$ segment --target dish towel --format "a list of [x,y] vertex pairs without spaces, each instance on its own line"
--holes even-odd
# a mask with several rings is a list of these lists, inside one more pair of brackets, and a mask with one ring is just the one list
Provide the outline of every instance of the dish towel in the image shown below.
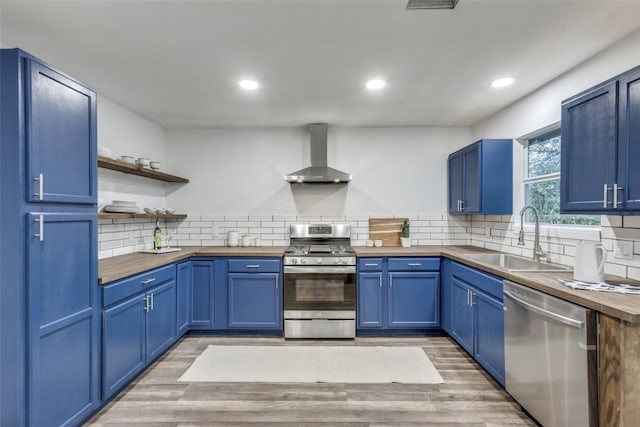
[[563,284],[573,289],[584,290],[629,294],[640,294],[640,286],[620,283],[606,283],[608,282],[591,283],[572,280],[557,279]]

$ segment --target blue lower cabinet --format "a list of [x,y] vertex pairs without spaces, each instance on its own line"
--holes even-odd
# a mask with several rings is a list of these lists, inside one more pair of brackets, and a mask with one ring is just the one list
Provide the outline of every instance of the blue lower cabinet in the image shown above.
[[404,330],[410,331],[438,328],[440,324],[440,259],[436,257],[391,257],[387,258],[358,258],[357,305],[357,327],[361,330],[379,331]]
[[441,266],[441,279],[440,318],[441,326],[444,331],[451,335],[452,329],[452,316],[453,310],[452,303],[453,299],[452,298],[453,288],[451,271],[453,262],[448,259],[443,259]]
[[192,282],[192,267],[190,261],[180,263],[176,265],[176,319],[177,333],[178,337],[184,335],[188,330],[191,323],[191,304]]
[[282,329],[282,314],[281,303],[282,299],[281,284],[281,277],[279,273],[228,273],[228,324],[230,328],[269,329]]
[[191,302],[191,325],[195,327],[215,327],[215,261],[191,261],[192,277]]
[[503,303],[496,299],[481,292],[474,293],[475,316],[474,323],[476,327],[475,340],[475,358],[499,383],[504,385],[505,377],[504,365],[505,361],[504,350],[504,322]]
[[439,305],[439,273],[391,272],[388,276],[389,283],[388,290],[388,327],[395,328],[413,328],[438,327],[440,322]]
[[448,318],[450,323],[448,333],[482,366],[503,386],[505,378],[504,355],[504,321],[502,295],[502,279],[498,277],[449,260],[443,270],[443,286],[448,294],[449,301],[443,298],[443,317]]
[[103,311],[102,352],[102,398],[106,399],[130,382],[135,376],[145,368],[146,352],[145,328],[146,322],[146,294],[139,294]]
[[358,276],[357,313],[358,328],[384,328],[384,318],[383,305],[384,297],[382,272],[360,272]]
[[146,297],[148,301],[146,335],[146,358],[148,362],[156,358],[175,342],[176,336],[176,284],[174,280],[169,283],[156,287],[147,293]]
[[95,252],[97,231],[95,213],[34,213],[26,214],[28,225],[27,255],[28,259],[26,275],[28,318],[28,424],[40,426],[77,424],[89,415],[96,409],[99,402],[99,315],[97,275]]
[[452,283],[452,304],[451,327],[451,334],[462,347],[468,352],[473,354],[474,350],[474,316],[473,307],[470,303],[471,289],[469,286],[454,277]]
[[177,340],[176,311],[176,293],[175,266],[171,265],[118,281],[103,287],[102,338],[102,399],[106,400],[125,386],[149,364]]

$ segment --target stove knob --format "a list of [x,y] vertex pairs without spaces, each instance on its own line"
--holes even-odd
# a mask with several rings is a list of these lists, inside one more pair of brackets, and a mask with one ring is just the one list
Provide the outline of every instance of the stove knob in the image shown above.
[[293,263],[291,264],[296,264],[298,263],[298,259],[296,258],[292,258],[291,262]]
[[304,259],[300,259],[300,264],[305,264],[306,262],[306,260]]
[[347,264],[347,260],[346,258],[342,258],[340,261],[341,264]]
[[317,262],[319,264],[323,264],[323,259],[321,258],[319,258]]

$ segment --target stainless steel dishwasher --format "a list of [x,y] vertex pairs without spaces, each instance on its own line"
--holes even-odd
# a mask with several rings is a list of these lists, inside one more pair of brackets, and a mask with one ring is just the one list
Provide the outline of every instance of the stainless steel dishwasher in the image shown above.
[[504,280],[504,312],[506,389],[523,408],[545,427],[566,426],[597,426],[597,324],[595,312],[541,292]]

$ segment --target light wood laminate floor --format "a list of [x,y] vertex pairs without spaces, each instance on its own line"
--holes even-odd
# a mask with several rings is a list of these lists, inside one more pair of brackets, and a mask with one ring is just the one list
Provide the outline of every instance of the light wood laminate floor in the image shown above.
[[[268,426],[308,426],[327,425],[362,426],[490,426],[535,425],[505,391],[456,344],[449,337],[387,338],[359,338],[353,341],[331,340],[302,340],[286,341],[280,338],[196,337],[184,338],[121,393],[86,425],[93,426]],[[280,384],[258,383],[183,383],[176,381],[209,344],[223,345],[358,345],[421,346],[442,376],[446,384],[337,384],[315,383],[310,384],[288,383]]]

